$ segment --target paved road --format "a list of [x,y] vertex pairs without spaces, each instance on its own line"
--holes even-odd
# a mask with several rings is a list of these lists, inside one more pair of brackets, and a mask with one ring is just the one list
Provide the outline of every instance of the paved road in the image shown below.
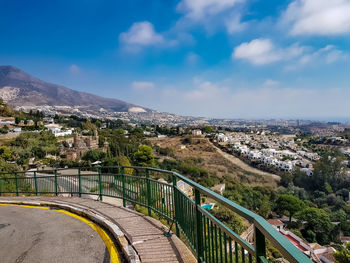
[[4,263],[45,262],[74,262],[78,263],[82,262],[86,263],[91,262],[110,262],[108,249],[98,233],[92,229],[89,225],[75,218],[63,213],[54,210],[16,206],[0,205],[0,261]]

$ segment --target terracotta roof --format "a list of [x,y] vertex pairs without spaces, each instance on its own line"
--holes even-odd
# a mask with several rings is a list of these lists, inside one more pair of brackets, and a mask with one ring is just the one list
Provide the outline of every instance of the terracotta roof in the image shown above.
[[272,225],[283,225],[283,222],[281,220],[277,219],[268,219],[267,221]]
[[320,255],[325,258],[331,262],[335,262],[335,257],[334,259],[333,253],[327,253]]

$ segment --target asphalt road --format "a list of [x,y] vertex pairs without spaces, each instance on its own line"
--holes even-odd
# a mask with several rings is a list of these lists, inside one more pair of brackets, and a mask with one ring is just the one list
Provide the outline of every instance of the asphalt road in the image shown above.
[[108,249],[98,233],[87,224],[75,218],[63,213],[54,210],[16,206],[0,205],[0,262],[4,263],[45,262],[73,262],[77,263],[102,262],[110,262]]

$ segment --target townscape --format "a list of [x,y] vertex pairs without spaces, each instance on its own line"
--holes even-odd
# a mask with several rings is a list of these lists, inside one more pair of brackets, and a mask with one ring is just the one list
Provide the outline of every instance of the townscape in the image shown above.
[[60,263],[246,263],[350,263],[350,0],[291,0],[281,1],[241,0],[63,1],[31,1],[11,0],[0,3],[0,263]]

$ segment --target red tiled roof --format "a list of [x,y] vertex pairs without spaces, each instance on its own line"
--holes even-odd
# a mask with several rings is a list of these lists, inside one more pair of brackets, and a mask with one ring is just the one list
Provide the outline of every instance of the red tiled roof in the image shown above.
[[283,225],[283,222],[281,220],[277,219],[268,219],[267,221],[272,225]]

